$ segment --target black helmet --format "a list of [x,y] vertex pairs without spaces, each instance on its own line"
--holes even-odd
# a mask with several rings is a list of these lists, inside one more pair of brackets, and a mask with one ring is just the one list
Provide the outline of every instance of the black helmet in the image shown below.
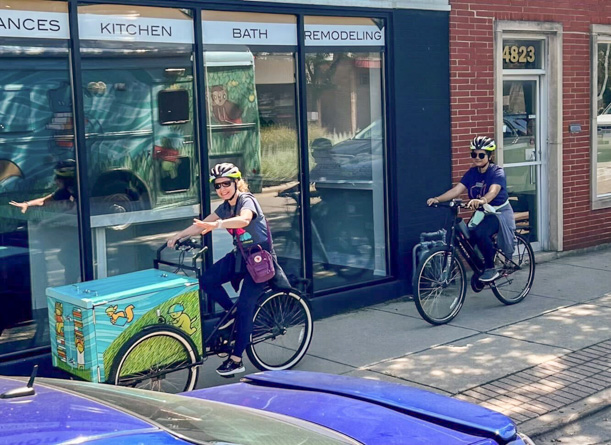
[[476,136],[472,141],[470,147],[471,150],[484,150],[488,152],[492,152],[496,149],[496,145],[494,139],[484,136]]
[[210,182],[212,182],[218,178],[225,177],[235,179],[241,179],[241,173],[239,169],[234,164],[230,163],[221,163],[214,166],[210,171]]
[[74,178],[76,173],[76,162],[72,159],[67,159],[69,160],[60,161],[55,165],[54,170],[55,175],[62,178]]

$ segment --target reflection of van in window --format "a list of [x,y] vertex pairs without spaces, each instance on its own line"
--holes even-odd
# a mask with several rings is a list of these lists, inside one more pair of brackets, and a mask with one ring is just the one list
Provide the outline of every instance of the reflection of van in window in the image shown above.
[[[83,71],[85,135],[87,145],[92,214],[100,214],[197,203],[198,198],[194,159],[192,105],[192,79],[189,56],[128,58],[121,54],[90,54],[83,48]],[[0,111],[0,158],[3,162],[0,174],[0,195],[9,200],[25,200],[42,196],[53,189],[53,165],[58,161],[75,157],[71,88],[67,66],[67,54],[57,55],[57,49],[42,50],[35,58],[24,57],[19,51],[3,47],[3,63],[0,69],[0,96],[5,100]]]
[[[93,215],[192,205],[199,202],[199,166],[194,138],[192,57],[189,47],[183,52],[142,51],[134,56],[127,56],[124,51],[89,48],[82,48],[82,78],[84,101],[85,134],[88,157],[91,210]],[[36,57],[24,57],[21,51],[4,46],[0,78],[0,195],[2,206],[10,200],[24,201],[48,194],[53,188],[53,166],[55,162],[75,157],[74,129],[71,92],[66,51],[55,48],[42,48]],[[250,51],[206,51],[205,59],[208,82],[210,158],[235,160],[249,176],[258,177],[260,170],[260,147],[253,57]],[[18,210],[7,206],[10,216],[19,219]],[[215,90],[221,92],[216,103],[209,101]]]
[[261,157],[258,100],[256,92],[253,54],[245,46],[232,49],[214,50],[209,46],[204,55],[206,74],[208,113],[208,148],[210,163],[231,162],[238,166],[248,181],[251,191],[258,193],[261,189]]

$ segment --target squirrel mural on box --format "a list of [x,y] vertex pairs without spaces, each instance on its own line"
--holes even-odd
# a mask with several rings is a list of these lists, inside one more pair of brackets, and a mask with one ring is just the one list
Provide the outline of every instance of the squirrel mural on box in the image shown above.
[[118,305],[113,305],[106,308],[105,312],[110,318],[110,322],[114,325],[123,326],[128,323],[132,321],[134,317],[134,305],[130,304],[124,310],[118,311]]
[[168,313],[171,317],[170,323],[175,326],[184,331],[188,334],[191,335],[198,330],[192,324],[198,319],[196,317],[191,318],[188,314],[184,313],[184,306],[180,303],[178,303],[173,305],[168,309]]
[[63,308],[63,304],[59,302],[55,302],[55,327],[57,336],[62,337],[64,336],[64,325]]

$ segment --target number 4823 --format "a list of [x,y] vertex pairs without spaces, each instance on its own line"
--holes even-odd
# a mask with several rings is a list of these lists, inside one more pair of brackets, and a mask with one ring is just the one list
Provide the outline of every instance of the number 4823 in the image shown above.
[[504,46],[503,53],[503,60],[508,63],[520,63],[535,62],[535,50],[534,46],[514,46]]

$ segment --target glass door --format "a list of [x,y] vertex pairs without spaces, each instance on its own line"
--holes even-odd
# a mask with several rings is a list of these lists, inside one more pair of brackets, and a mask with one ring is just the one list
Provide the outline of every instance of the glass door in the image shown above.
[[503,166],[505,170],[510,201],[514,210],[517,228],[529,233],[531,244],[540,249],[546,247],[547,235],[543,229],[548,226],[544,220],[548,212],[542,211],[546,201],[545,159],[546,155],[542,125],[542,102],[539,76],[528,76],[503,80]]

